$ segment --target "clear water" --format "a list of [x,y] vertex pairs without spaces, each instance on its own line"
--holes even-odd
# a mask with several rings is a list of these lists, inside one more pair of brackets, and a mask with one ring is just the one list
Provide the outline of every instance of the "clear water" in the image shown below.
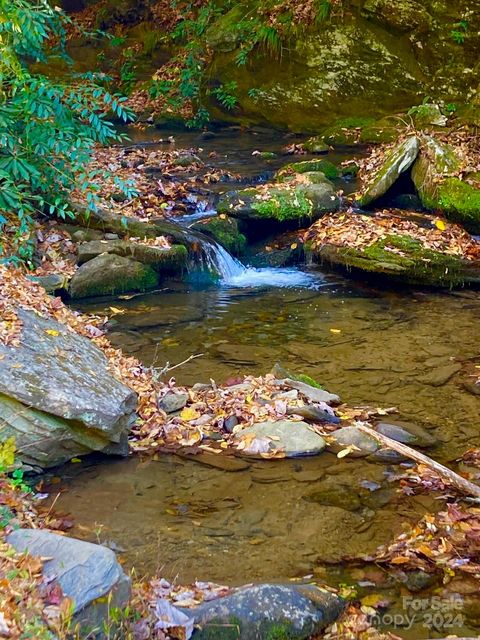
[[[478,325],[480,318],[480,294],[471,291],[437,292],[385,287],[381,289],[317,270],[247,268],[212,243],[204,249],[205,266],[221,273],[220,281],[201,287],[176,285],[161,292],[114,301],[123,312],[111,318],[110,340],[150,366],[181,363],[194,353],[203,355],[174,371],[179,384],[232,379],[245,374],[264,374],[278,361],[293,372],[309,374],[350,404],[398,407],[397,419],[409,420],[430,429],[439,442],[431,454],[440,461],[455,467],[455,459],[469,447],[480,445],[479,397],[468,392],[463,385],[470,380],[462,370],[442,380],[441,371],[455,363],[465,364],[478,358]],[[332,584],[370,582],[364,593],[380,593],[392,603],[389,612],[401,611],[402,595],[407,592],[377,567],[351,567],[344,557],[371,552],[439,505],[432,496],[405,497],[389,481],[390,468],[360,460],[339,460],[328,452],[312,459],[253,462],[247,470],[231,473],[175,456],[160,456],[152,460],[91,460],[60,469],[63,486],[55,507],[73,514],[76,524],[73,535],[112,544],[128,567],[134,565],[140,574],[160,574],[183,583],[199,578],[232,584],[310,575]],[[380,484],[380,490],[364,497],[360,511],[311,503],[307,496],[331,482],[341,484],[361,493],[365,480]],[[446,630],[430,631],[418,623],[411,629],[391,629],[405,640],[445,637],[449,633],[477,638],[476,620],[465,613],[464,624]],[[229,168],[243,166],[250,179],[259,167],[251,160],[252,142],[239,137],[238,147],[227,141],[224,162]],[[109,315],[112,299],[83,303],[80,310]],[[425,376],[438,374],[438,385],[427,382]]]

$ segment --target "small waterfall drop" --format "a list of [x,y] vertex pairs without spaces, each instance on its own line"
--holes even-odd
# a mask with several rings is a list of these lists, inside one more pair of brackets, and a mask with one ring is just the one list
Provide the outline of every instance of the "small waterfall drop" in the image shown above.
[[220,285],[242,288],[267,287],[314,287],[320,284],[318,276],[314,276],[294,268],[260,268],[246,267],[223,247],[212,239],[200,234],[196,234],[200,247],[200,255],[196,262],[196,267],[218,275]]

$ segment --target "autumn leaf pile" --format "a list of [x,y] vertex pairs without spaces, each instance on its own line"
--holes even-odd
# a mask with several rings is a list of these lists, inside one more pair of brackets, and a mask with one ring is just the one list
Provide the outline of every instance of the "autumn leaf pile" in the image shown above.
[[[312,225],[306,232],[304,240],[311,243],[313,248],[320,248],[325,244],[362,250],[385,238],[390,235],[405,236],[420,241],[424,249],[435,251],[472,261],[480,259],[480,244],[458,225],[449,222],[441,218],[424,214],[410,214],[397,210],[383,210],[370,215],[356,213],[351,209],[345,212],[327,215]],[[400,248],[391,246],[387,250],[404,256]]]

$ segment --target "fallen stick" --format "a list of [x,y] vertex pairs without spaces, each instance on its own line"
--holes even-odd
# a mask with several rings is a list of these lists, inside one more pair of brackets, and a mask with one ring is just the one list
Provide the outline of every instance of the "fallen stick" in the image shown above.
[[415,461],[426,465],[462,493],[480,498],[480,486],[477,485],[467,480],[438,462],[406,445],[398,442],[386,436],[363,424],[356,424],[357,428],[367,434],[373,437],[383,445]]

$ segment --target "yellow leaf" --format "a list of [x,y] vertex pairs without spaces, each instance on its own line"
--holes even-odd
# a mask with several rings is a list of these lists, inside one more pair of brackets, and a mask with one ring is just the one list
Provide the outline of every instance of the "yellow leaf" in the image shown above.
[[349,446],[337,453],[337,458],[341,459],[341,458],[345,457],[351,453],[355,449],[350,446]]
[[224,214],[220,214],[218,217],[223,220],[224,218],[225,220],[227,216]]
[[82,461],[81,459],[77,458],[73,458],[69,461],[72,463],[81,463]]
[[361,600],[362,605],[369,607],[377,607],[379,603],[385,601],[385,597],[383,595],[374,593],[363,597]]
[[290,246],[291,249],[294,250],[298,247],[298,244],[296,243],[292,243]]
[[391,561],[392,564],[405,564],[410,562],[411,560],[412,559],[406,556],[398,556],[394,558]]
[[435,221],[435,225],[439,230],[443,231],[446,229],[446,225],[444,221],[439,219]]
[[197,410],[191,407],[186,407],[181,411],[180,416],[182,420],[189,421],[194,420],[200,417],[200,415]]
[[45,332],[50,335],[53,336],[58,336],[60,332],[54,329],[47,329]]
[[124,309],[120,309],[112,306],[108,308],[111,310],[112,314],[124,314],[125,312],[125,310]]
[[331,328],[330,331],[332,333],[337,334],[341,333],[341,330],[339,329]]

